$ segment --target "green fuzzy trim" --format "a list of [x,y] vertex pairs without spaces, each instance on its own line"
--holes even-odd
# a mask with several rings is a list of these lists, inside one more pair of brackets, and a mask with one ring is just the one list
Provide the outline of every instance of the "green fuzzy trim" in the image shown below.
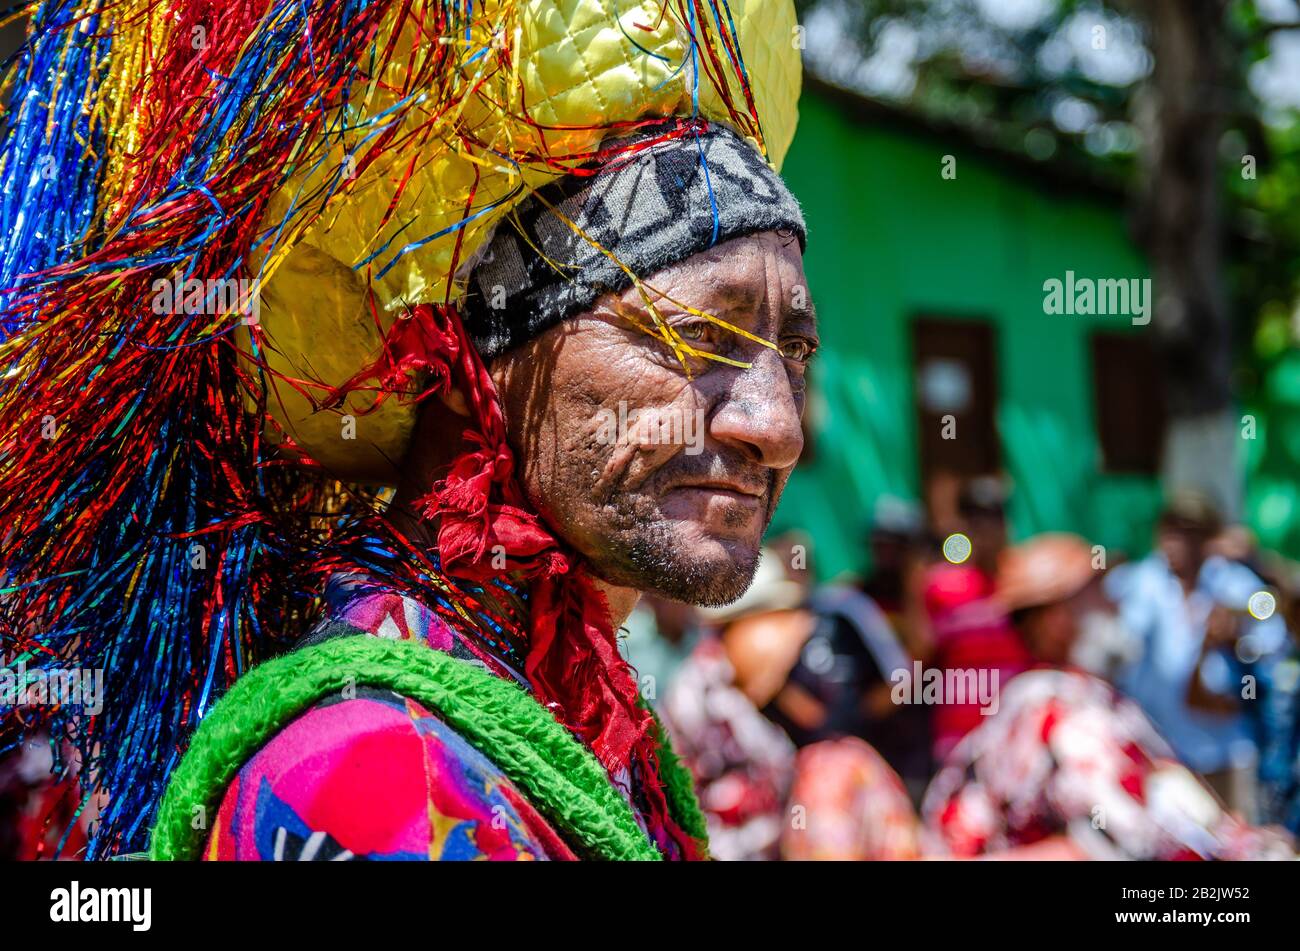
[[659,771],[670,812],[683,830],[696,841],[703,858],[708,858],[708,836],[706,819],[697,799],[692,775],[680,762],[657,715],[651,710],[657,730]]
[[[419,643],[350,635],[285,654],[244,674],[203,720],[164,794],[150,840],[150,857],[155,860],[193,860],[200,857],[207,835],[206,822],[194,829],[193,810],[202,805],[204,816],[215,816],[226,790],[244,763],[293,719],[326,697],[362,685],[388,689],[423,704],[491,759],[583,857],[617,860],[659,860],[663,858],[640,829],[630,809],[594,756],[523,689],[486,671]],[[679,824],[704,846],[705,826],[689,776],[670,749],[660,727],[660,767],[669,806]]]

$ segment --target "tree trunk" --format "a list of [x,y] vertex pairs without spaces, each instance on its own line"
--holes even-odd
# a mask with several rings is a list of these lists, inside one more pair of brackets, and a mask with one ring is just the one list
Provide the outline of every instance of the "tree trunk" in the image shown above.
[[1137,104],[1137,122],[1143,134],[1143,179],[1136,228],[1150,261],[1156,305],[1152,322],[1169,416],[1163,471],[1167,488],[1195,488],[1212,496],[1230,519],[1240,513],[1239,445],[1230,386],[1233,354],[1230,314],[1224,283],[1224,254],[1218,152],[1225,112],[1224,87],[1226,77],[1225,0],[1140,0],[1135,4],[1149,27],[1154,70]]

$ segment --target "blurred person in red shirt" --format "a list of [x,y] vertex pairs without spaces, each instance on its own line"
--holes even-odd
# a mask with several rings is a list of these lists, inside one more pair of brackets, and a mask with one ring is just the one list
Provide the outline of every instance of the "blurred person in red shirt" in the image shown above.
[[[994,596],[997,588],[999,564],[1006,546],[1005,491],[1000,480],[990,477],[971,480],[963,487],[958,502],[959,523],[970,542],[969,557],[959,563],[939,562],[927,571],[922,594],[929,625],[927,654],[920,658],[941,671],[971,671],[982,676],[995,676],[1002,684],[1031,665],[1031,657],[1010,622],[1005,608]],[[931,710],[934,758],[941,762],[963,736],[983,721],[982,703],[969,696],[958,703],[951,698]]]

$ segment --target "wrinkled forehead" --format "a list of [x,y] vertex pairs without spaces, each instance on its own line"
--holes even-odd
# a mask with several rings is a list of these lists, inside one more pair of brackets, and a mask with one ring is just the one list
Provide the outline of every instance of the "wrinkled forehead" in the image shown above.
[[[780,310],[790,317],[814,316],[812,298],[807,289],[801,242],[791,232],[772,230],[735,238],[723,244],[700,251],[653,274],[644,281],[645,298],[666,310],[674,310],[674,305],[683,304],[715,313],[753,311],[761,307]],[[628,288],[620,297],[634,306],[644,299],[637,288]]]

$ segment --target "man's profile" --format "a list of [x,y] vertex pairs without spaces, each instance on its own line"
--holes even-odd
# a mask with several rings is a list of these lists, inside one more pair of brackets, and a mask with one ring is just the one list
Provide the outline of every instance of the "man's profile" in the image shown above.
[[[24,383],[0,393],[5,644],[55,663],[104,669],[108,699],[101,714],[64,707],[34,719],[76,747],[78,793],[96,809],[88,857],[147,851],[155,859],[707,858],[706,832],[690,783],[618,651],[617,632],[642,592],[701,606],[734,602],[752,581],[762,537],[801,450],[806,373],[819,341],[802,261],[808,235],[799,205],[776,171],[793,133],[800,71],[789,0],[618,13],[593,0],[571,0],[560,18],[548,0],[420,5],[338,2],[213,10],[197,0],[172,4],[165,32],[123,5],[104,14],[102,67],[73,61],[65,81],[99,125],[71,131],[94,147],[75,149],[54,117],[18,131],[35,146],[48,127],[82,230],[19,230],[14,242],[31,271],[4,304],[4,362]],[[52,57],[78,22],[51,15],[33,24],[31,58]],[[14,166],[25,209],[45,223],[42,179]]]

